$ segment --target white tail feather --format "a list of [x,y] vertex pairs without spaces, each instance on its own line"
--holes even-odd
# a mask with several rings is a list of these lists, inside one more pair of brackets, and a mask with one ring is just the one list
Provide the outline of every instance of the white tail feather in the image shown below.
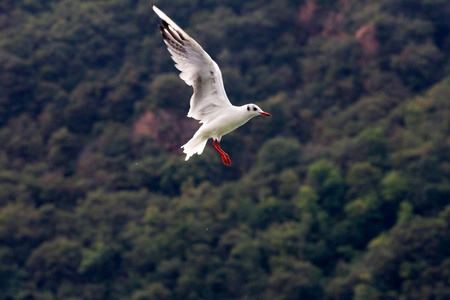
[[184,149],[183,151],[186,155],[185,161],[187,161],[190,157],[196,153],[199,155],[202,154],[203,151],[206,145],[208,138],[201,137],[197,136],[198,137],[195,136],[184,145],[180,147]]

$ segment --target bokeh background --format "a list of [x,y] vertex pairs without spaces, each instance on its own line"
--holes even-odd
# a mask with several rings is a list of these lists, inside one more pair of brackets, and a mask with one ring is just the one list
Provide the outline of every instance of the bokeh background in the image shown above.
[[14,300],[89,299],[304,299],[357,300],[384,299],[450,299],[450,0],[339,0],[274,0],[179,0],[154,2],[194,38],[220,64],[229,99],[238,106],[253,101],[272,114],[274,118],[256,118],[223,139],[221,145],[231,155],[232,167],[223,166],[219,156],[209,145],[203,154],[185,161],[180,149],[200,125],[194,120],[186,118],[191,90],[178,76],[158,30],[159,18],[152,12],[149,0],[1,0],[0,5],[0,299]]

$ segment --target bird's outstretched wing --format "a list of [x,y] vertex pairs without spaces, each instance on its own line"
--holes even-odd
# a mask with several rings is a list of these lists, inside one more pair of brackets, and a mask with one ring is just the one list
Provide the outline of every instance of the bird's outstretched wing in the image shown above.
[[177,69],[181,71],[180,78],[184,80],[188,85],[193,86],[194,92],[190,101],[190,109],[187,116],[199,120],[203,123],[207,123],[212,120],[219,114],[222,108],[232,106],[225,92],[221,72],[216,62],[205,52],[201,46],[163,12],[154,5],[150,6],[161,19],[160,30],[168,49],[171,54]]

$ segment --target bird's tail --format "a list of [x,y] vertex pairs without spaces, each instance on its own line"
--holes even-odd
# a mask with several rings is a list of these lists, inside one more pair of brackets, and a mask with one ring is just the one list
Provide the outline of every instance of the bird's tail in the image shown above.
[[202,154],[203,151],[206,145],[208,139],[199,136],[195,136],[184,145],[180,147],[183,148],[183,153],[187,154],[185,160],[187,161],[190,157],[196,153],[199,155]]

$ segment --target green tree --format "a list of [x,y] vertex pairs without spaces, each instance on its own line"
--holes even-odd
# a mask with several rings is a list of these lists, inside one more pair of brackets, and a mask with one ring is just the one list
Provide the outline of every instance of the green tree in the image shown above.
[[32,252],[26,263],[27,268],[32,275],[36,284],[36,288],[40,288],[49,289],[53,292],[57,292],[62,283],[66,282],[70,284],[74,284],[80,280],[79,274],[77,272],[81,259],[81,247],[78,242],[69,240],[65,238],[59,238],[54,240],[48,241],[43,243]]
[[359,162],[361,163],[356,163],[350,166],[346,178],[346,182],[349,187],[348,194],[347,192],[348,197],[357,196],[361,196],[370,193],[376,192],[379,186],[382,174],[380,169],[373,166],[368,162]]
[[69,96],[69,104],[65,107],[64,114],[67,128],[72,132],[76,134],[88,134],[91,130],[98,117],[97,102],[104,97],[105,90],[103,84],[84,82],[78,85],[71,93]]
[[258,153],[258,164],[263,172],[275,171],[280,171],[286,168],[295,166],[299,159],[301,152],[301,145],[296,139],[279,137],[268,141],[263,145]]
[[48,142],[49,151],[48,149],[48,158],[54,167],[58,167],[66,165],[65,170],[68,173],[73,172],[75,166],[74,163],[77,157],[80,150],[80,139],[69,131],[66,127],[62,127],[51,135],[50,139]]
[[45,238],[45,229],[38,226],[40,219],[39,213],[32,205],[18,202],[14,203],[9,203],[1,208],[0,213],[0,239],[4,245],[6,245],[14,252],[14,260],[22,264],[27,258],[30,252],[42,242]]
[[269,290],[266,299],[303,299],[320,299],[322,296],[322,290],[320,284],[321,274],[319,269],[308,262],[296,261],[291,257],[280,256],[276,256],[271,259],[271,265],[273,271],[269,280]]
[[385,175],[381,182],[381,192],[385,200],[390,201],[396,201],[401,200],[407,195],[408,187],[408,182],[406,176],[401,173],[397,171],[392,171]]
[[345,185],[339,170],[331,161],[323,159],[315,162],[308,167],[307,175],[307,179],[316,187],[319,194],[319,201],[321,205],[330,215],[334,215],[340,210],[342,198],[345,190]]
[[4,50],[0,50],[0,94],[2,95],[0,98],[0,125],[4,125],[11,117],[19,114],[28,109],[32,109],[36,107],[32,100],[32,95],[36,82],[33,70],[26,61],[15,55]]
[[150,86],[151,98],[151,103],[156,107],[161,107],[165,108],[167,107],[174,108],[179,111],[188,111],[188,106],[190,94],[190,89],[176,74],[172,73],[158,75],[158,76],[153,79]]

